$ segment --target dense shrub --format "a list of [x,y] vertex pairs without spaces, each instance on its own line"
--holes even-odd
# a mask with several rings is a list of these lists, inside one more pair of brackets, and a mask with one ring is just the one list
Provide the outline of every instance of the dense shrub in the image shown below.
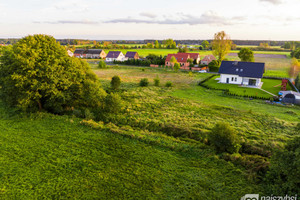
[[158,76],[154,79],[154,84],[155,86],[159,86],[160,84],[160,80]]
[[142,80],[141,78],[139,85],[142,87],[147,87],[149,84],[149,82],[147,78],[143,78]]
[[268,172],[266,180],[268,185],[268,188],[272,194],[280,195],[284,195],[288,194],[292,195],[300,193],[300,154],[300,137],[296,137],[288,142],[284,150],[277,150],[271,159],[270,171]]
[[27,111],[31,111],[44,110],[55,113],[62,113],[72,108],[76,109],[93,108],[100,107],[106,94],[102,88],[98,79],[87,63],[77,58],[69,57],[65,49],[53,37],[45,35],[35,35],[33,36],[27,36],[11,47],[5,50],[1,58],[0,73],[1,97],[8,105],[17,107]]
[[121,80],[119,76],[115,75],[116,76],[113,76],[110,85],[111,83],[111,87],[114,91],[115,90],[119,89],[121,82]]
[[106,68],[107,68],[107,66],[105,62],[106,61],[101,60],[98,65],[98,68],[103,68],[101,69]]
[[105,111],[111,113],[117,113],[121,111],[123,104],[121,97],[117,94],[112,93],[108,95],[107,95],[105,99]]
[[217,60],[215,60],[211,61],[208,65],[208,67],[210,72],[218,72],[219,68],[221,64],[221,61]]
[[172,87],[173,85],[173,83],[169,81],[167,81],[165,85],[167,87]]
[[300,48],[299,48],[295,49],[295,50],[291,52],[291,57],[293,57],[299,59],[300,59]]
[[178,71],[180,68],[180,64],[176,62],[173,67],[174,71],[177,72],[178,72]]
[[241,146],[237,137],[236,132],[229,124],[220,122],[222,123],[217,123],[213,129],[212,129],[210,134],[209,137],[209,141],[216,149],[219,153],[225,152],[232,153],[238,152]]

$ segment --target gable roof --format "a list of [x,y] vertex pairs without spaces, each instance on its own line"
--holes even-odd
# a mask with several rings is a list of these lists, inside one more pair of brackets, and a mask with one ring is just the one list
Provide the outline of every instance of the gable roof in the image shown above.
[[176,53],[179,55],[189,55],[190,57],[191,58],[195,60],[199,58],[200,57],[199,53]]
[[262,78],[265,71],[265,63],[247,62],[227,61],[222,61],[222,63],[221,65],[218,73],[221,74],[226,74],[237,75],[241,77],[260,78]]
[[104,50],[100,49],[88,49],[87,52],[87,54],[99,54]]
[[126,57],[130,58],[134,58],[137,53],[138,52],[130,52],[128,51],[125,56]]
[[191,57],[187,54],[183,53],[184,54],[168,54],[167,58],[166,59],[167,62],[169,62],[173,56],[176,58],[177,62],[181,63],[185,63],[187,62],[187,58],[188,59]]
[[111,51],[107,54],[106,58],[118,58],[121,53],[121,51]]
[[84,54],[85,53],[85,49],[76,49],[74,52],[74,54]]
[[202,60],[202,61],[206,61],[211,62],[212,60],[216,60],[216,58],[212,55],[209,55],[205,56]]

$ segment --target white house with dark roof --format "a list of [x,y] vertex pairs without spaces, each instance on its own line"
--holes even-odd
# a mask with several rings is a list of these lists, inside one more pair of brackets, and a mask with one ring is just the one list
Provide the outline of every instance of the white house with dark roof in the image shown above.
[[261,78],[262,78],[265,71],[265,63],[248,62],[226,61],[224,61],[223,60],[218,73],[220,74],[220,79],[219,83],[223,83],[236,84],[248,86],[261,87],[262,85]]
[[112,62],[116,60],[117,61],[125,61],[126,59],[124,55],[121,51],[111,51],[107,54],[106,58],[106,62]]

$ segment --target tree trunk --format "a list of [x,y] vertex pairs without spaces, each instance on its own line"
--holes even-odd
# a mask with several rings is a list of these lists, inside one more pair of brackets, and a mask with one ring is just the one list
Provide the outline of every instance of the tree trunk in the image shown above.
[[42,110],[42,105],[40,100],[38,100],[39,111],[41,112]]

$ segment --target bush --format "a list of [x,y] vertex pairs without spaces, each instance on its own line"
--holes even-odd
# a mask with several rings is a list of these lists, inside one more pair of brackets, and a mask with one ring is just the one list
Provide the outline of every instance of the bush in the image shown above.
[[118,94],[110,93],[112,94],[107,95],[105,99],[105,111],[111,113],[116,113],[120,112],[123,106],[123,102],[121,98]]
[[173,83],[169,81],[167,81],[165,85],[167,87],[172,87],[173,85]]
[[218,72],[219,68],[221,64],[221,61],[217,60],[215,60],[211,61],[208,65],[208,67],[210,72]]
[[111,82],[111,88],[114,90],[118,90],[120,86],[121,82],[121,81],[120,77],[116,75],[117,76],[113,76]]
[[238,140],[238,138],[236,134],[236,132],[229,124],[221,122],[222,123],[217,123],[213,129],[212,129],[210,134],[209,137],[209,142],[216,148],[217,152],[221,153],[225,152],[232,153],[238,152],[241,146]]
[[154,84],[155,86],[159,86],[160,84],[160,80],[158,76],[154,79]]
[[284,150],[277,150],[273,156],[271,157],[271,161],[270,170],[267,174],[266,179],[268,186],[269,192],[278,195],[295,194],[300,193],[300,163],[300,137],[296,137],[288,142]]
[[139,85],[142,87],[147,87],[149,84],[149,82],[147,78],[143,78],[142,80],[141,78]]
[[175,72],[179,72],[178,71],[180,68],[180,64],[176,62],[177,63],[175,63],[173,68]]
[[105,62],[106,61],[101,60],[98,65],[98,68],[103,68],[101,69],[106,68],[107,68],[107,66]]

